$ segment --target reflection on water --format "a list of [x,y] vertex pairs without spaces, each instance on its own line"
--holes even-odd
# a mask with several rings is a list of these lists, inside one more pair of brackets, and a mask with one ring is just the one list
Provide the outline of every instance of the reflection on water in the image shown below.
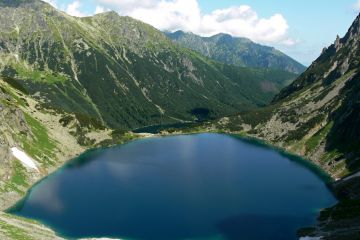
[[65,237],[117,237],[133,239],[252,239],[256,240],[271,239],[296,239],[296,230],[301,227],[313,224],[320,209],[334,204],[335,200],[325,185],[324,180],[312,170],[285,155],[261,145],[224,135],[214,134],[199,134],[201,135],[181,136],[141,140],[119,147],[86,153],[34,187],[26,199],[12,211],[18,215],[40,220],[49,225]]
[[277,215],[247,215],[246,214],[227,218],[222,221],[217,225],[220,232],[224,235],[226,239],[232,240],[247,239],[270,239],[283,240],[294,239],[294,237],[290,238],[288,237],[294,235],[293,229],[292,229],[294,225],[301,226],[307,226],[305,225],[314,220],[310,217],[302,217],[283,215],[285,216]]

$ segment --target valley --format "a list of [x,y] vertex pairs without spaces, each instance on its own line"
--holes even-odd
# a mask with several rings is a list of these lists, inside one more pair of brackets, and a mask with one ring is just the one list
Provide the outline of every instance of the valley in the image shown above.
[[[281,150],[300,156],[314,163],[332,177],[331,189],[340,202],[334,206],[322,210],[316,225],[299,230],[298,237],[313,236],[327,240],[358,239],[360,235],[360,196],[359,192],[360,150],[359,74],[360,20],[358,16],[344,37],[336,39],[307,70],[299,63],[277,50],[223,34],[205,39],[186,32],[164,33],[147,24],[131,18],[119,16],[116,12],[107,12],[88,17],[73,17],[39,0],[0,0],[0,9],[0,239],[62,239],[53,231],[40,223],[3,213],[24,197],[29,189],[76,157],[89,150],[119,145],[143,138],[198,133],[226,133],[262,141]],[[231,48],[239,49],[243,48],[252,49],[255,53],[245,58],[241,53],[232,54]],[[255,61],[258,51],[267,56],[262,59],[265,65]],[[208,55],[203,49],[209,46],[216,51]]]

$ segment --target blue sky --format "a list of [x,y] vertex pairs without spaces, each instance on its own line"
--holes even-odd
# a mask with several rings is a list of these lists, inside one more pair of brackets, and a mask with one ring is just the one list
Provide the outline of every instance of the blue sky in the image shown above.
[[236,36],[247,37],[262,44],[276,47],[307,66],[319,56],[322,49],[334,42],[337,34],[343,36],[360,10],[360,0],[304,0],[300,1],[288,0],[170,0],[144,0],[140,1],[134,0],[46,0],[52,3],[58,8],[72,15],[80,16],[91,15],[95,13],[114,9],[122,15],[129,15],[153,25],[162,30],[182,30],[194,32],[204,36],[208,36],[220,32],[225,32]]

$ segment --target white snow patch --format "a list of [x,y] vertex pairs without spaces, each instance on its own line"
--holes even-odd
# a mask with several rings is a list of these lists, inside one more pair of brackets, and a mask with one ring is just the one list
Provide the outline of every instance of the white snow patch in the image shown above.
[[25,167],[29,168],[34,169],[39,172],[39,170],[37,166],[36,165],[35,161],[24,152],[20,150],[16,147],[12,147],[11,149],[13,156],[21,162]]

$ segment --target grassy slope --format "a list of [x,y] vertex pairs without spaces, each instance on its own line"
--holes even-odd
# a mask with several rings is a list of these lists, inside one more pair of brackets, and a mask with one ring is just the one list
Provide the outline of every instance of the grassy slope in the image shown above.
[[[110,127],[128,129],[154,124],[175,122],[181,120],[194,120],[195,116],[191,112],[198,108],[207,108],[216,116],[232,114],[240,110],[245,110],[268,103],[284,84],[290,81],[296,76],[286,72],[228,67],[210,60],[194,52],[175,45],[160,32],[148,25],[127,17],[121,17],[113,12],[85,18],[75,18],[56,11],[49,5],[36,2],[31,5],[21,5],[17,8],[0,8],[0,45],[4,47],[0,54],[3,60],[0,64],[3,77],[14,83],[37,98],[43,106],[84,115]],[[22,16],[13,19],[9,16]]]

